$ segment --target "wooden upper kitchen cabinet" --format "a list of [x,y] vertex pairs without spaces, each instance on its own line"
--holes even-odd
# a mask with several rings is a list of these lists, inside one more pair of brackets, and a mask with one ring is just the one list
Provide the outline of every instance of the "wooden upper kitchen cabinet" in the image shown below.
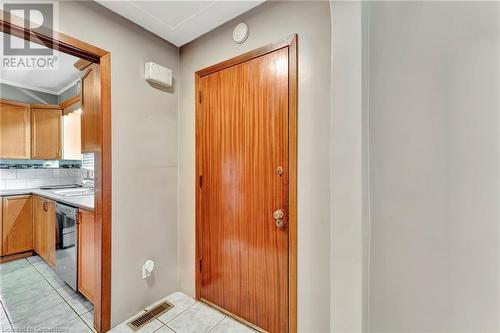
[[31,159],[49,159],[56,160],[61,159],[62,155],[62,111],[58,106],[42,105],[32,105],[31,110],[31,134],[32,144]]
[[28,251],[33,249],[33,228],[32,205],[32,199],[30,195],[23,195],[19,196],[15,196],[3,197],[2,204],[2,256],[4,256]]
[[0,159],[29,159],[31,151],[30,128],[30,106],[27,104],[13,102],[5,100],[1,100],[0,105]]
[[81,159],[81,97],[79,94],[71,97],[59,103],[63,113],[63,154],[62,158],[65,159],[77,160]]
[[101,93],[100,88],[100,70],[98,64],[92,64],[84,69],[82,77],[81,88],[81,105],[82,109],[81,126],[81,149],[82,153],[96,152],[99,148],[98,139],[98,127],[100,123],[99,119],[100,109],[100,97]]
[[74,160],[81,160],[81,114],[78,110],[66,113],[63,109],[63,159]]
[[78,284],[78,289],[90,302],[94,303],[95,289],[95,264],[96,264],[94,256],[95,239],[94,230],[94,213],[86,210],[80,209],[78,214]]
[[55,217],[55,202],[45,198],[36,196],[33,196],[33,248],[38,255],[44,259],[47,263],[53,267],[55,267],[56,235]]

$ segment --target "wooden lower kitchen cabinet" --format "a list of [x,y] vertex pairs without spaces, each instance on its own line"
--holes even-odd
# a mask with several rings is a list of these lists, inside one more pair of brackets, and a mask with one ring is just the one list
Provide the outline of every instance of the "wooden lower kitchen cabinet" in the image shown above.
[[96,265],[94,254],[95,241],[94,220],[94,213],[86,210],[80,209],[78,215],[78,289],[90,302],[94,303],[95,289],[95,263]]
[[3,197],[2,202],[2,217],[1,234],[2,238],[1,251],[1,255],[5,256],[32,250],[33,248],[33,234],[32,199],[30,195],[21,195],[19,196],[13,196]]
[[34,239],[33,244],[33,248],[37,254],[45,260],[50,266],[55,267],[56,236],[55,215],[55,202],[38,196],[33,196],[33,233]]

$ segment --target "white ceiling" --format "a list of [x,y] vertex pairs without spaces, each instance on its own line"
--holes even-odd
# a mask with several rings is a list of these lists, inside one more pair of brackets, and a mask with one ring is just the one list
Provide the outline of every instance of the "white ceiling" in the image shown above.
[[[80,71],[76,69],[73,65],[79,58],[54,50],[54,54],[57,58],[57,65],[55,69],[46,70],[36,69],[23,70],[15,69],[1,69],[0,82],[20,87],[58,95],[63,91],[80,79]],[[4,54],[3,49],[3,38],[12,38],[12,45],[19,45],[25,41],[23,39],[1,33],[0,36],[0,54]]]
[[223,0],[185,1],[125,1],[95,0],[100,4],[119,14],[179,47],[187,43],[222,24],[247,11],[255,7],[265,0],[239,0],[227,1]]

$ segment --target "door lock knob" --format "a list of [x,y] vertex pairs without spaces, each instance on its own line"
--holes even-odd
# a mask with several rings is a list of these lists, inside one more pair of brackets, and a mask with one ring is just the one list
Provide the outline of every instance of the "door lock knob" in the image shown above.
[[279,220],[277,219],[282,219],[284,217],[284,213],[283,210],[279,209],[277,210],[273,213],[273,215],[274,219]]

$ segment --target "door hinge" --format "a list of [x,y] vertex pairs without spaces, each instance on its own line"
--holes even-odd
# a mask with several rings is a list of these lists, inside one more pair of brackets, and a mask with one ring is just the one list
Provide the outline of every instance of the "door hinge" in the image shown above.
[[199,259],[199,271],[202,271],[202,259]]
[[199,90],[198,95],[199,103],[202,103],[202,92],[200,91]]
[[201,189],[203,181],[202,180],[202,175],[200,175],[199,178],[199,186]]

